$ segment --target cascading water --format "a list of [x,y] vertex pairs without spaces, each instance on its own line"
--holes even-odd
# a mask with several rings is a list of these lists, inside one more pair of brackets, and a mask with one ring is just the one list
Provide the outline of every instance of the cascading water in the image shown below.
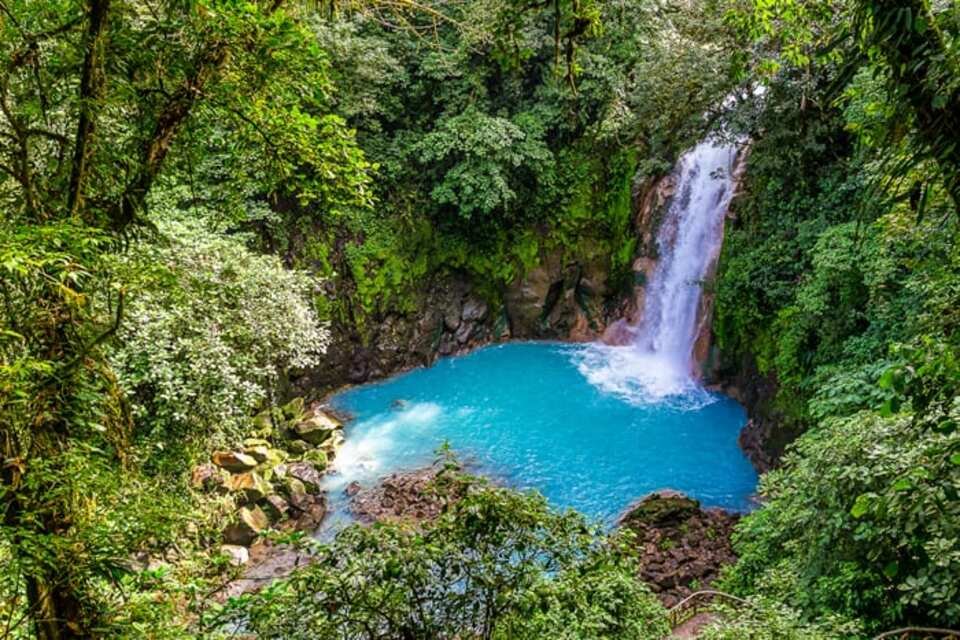
[[682,156],[675,170],[676,192],[660,228],[657,240],[658,258],[657,265],[645,289],[643,316],[635,326],[620,326],[631,338],[626,346],[591,345],[584,350],[579,368],[591,383],[605,390],[641,403],[663,398],[683,396],[682,403],[699,402],[706,399],[693,377],[692,353],[697,336],[697,323],[703,280],[714,264],[722,242],[724,217],[735,188],[734,168],[738,146],[707,140]]

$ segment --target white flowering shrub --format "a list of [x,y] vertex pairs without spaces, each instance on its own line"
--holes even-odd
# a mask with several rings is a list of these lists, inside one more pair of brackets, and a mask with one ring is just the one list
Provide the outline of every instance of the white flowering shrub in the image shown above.
[[128,290],[126,308],[112,363],[129,398],[140,434],[159,438],[212,439],[216,444],[237,436],[286,370],[316,365],[326,348],[330,334],[318,319],[311,301],[319,283],[306,273],[286,269],[276,256],[258,255],[247,248],[242,237],[213,233],[203,221],[163,217],[157,224],[160,237],[140,241],[117,258],[117,271]]

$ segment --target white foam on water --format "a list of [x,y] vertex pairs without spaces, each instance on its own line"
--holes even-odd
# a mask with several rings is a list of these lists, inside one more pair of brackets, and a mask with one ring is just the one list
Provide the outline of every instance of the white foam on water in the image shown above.
[[577,368],[589,383],[604,393],[615,396],[632,405],[641,406],[664,404],[681,410],[697,410],[716,401],[715,397],[705,391],[691,375],[688,367],[682,366],[674,359],[652,352],[642,350],[632,346],[612,346],[599,343],[591,343],[576,351],[574,357]]
[[442,414],[442,407],[435,403],[424,402],[406,404],[390,412],[379,414],[368,420],[359,423],[351,429],[356,433],[350,435],[337,453],[332,467],[335,473],[326,475],[325,488],[330,491],[341,489],[352,482],[367,483],[378,478],[394,447],[394,437],[397,432],[402,431],[408,433],[412,430],[422,431],[431,429],[436,425]]

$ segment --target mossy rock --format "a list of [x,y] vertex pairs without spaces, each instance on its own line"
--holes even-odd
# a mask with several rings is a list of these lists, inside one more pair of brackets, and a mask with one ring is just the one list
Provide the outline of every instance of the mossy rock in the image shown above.
[[285,420],[296,422],[301,421],[305,413],[305,406],[303,398],[297,396],[282,407],[282,413]]
[[253,432],[262,439],[270,436],[274,433],[274,424],[272,419],[270,410],[266,410],[256,415],[253,419]]
[[667,490],[650,494],[631,506],[619,520],[619,524],[627,526],[638,525],[648,525],[657,527],[678,525],[700,512],[700,503],[696,500],[678,492]]
[[306,452],[302,457],[303,460],[313,463],[317,470],[321,471],[326,469],[329,463],[327,454],[323,450],[317,449]]
[[308,451],[312,449],[312,445],[304,440],[298,439],[294,439],[287,443],[286,449],[290,454],[298,456],[305,454]]

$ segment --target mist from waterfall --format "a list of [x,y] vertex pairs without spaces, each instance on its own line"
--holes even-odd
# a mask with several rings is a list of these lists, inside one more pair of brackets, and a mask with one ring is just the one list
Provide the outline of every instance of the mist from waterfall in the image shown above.
[[619,327],[630,335],[629,345],[621,346],[594,344],[587,346],[580,355],[579,370],[593,385],[639,404],[671,398],[674,403],[696,406],[709,401],[710,396],[702,391],[694,376],[693,350],[698,334],[697,324],[703,282],[716,260],[722,243],[724,218],[735,188],[734,167],[738,150],[736,145],[706,140],[681,157],[675,169],[676,190],[658,232],[656,268],[646,285],[642,318],[635,326]]

